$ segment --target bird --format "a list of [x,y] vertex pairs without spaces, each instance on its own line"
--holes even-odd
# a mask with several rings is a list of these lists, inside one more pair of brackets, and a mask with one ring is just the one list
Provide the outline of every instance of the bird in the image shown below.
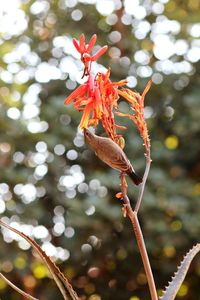
[[92,149],[95,153],[101,160],[112,168],[117,170],[128,175],[131,178],[135,185],[138,185],[142,183],[142,178],[138,175],[136,174],[134,169],[123,150],[120,147],[120,146],[111,139],[107,137],[102,137],[97,135],[93,133],[89,130],[85,128],[83,130],[85,141]]

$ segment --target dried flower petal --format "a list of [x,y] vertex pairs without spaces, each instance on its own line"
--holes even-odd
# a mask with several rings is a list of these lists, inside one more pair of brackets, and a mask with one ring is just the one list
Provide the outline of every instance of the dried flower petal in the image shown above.
[[133,120],[137,127],[144,142],[145,147],[146,149],[146,153],[148,153],[150,148],[150,140],[149,138],[147,125],[144,116],[144,99],[146,94],[149,90],[151,86],[152,82],[151,79],[147,84],[142,94],[142,95],[131,90],[127,88],[122,90],[118,90],[119,94],[129,102],[134,113],[133,115],[119,112],[116,112],[118,116],[128,117],[132,120]]

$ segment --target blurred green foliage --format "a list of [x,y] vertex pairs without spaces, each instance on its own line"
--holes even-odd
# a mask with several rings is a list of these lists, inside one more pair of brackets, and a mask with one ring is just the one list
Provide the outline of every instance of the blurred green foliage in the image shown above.
[[[36,0],[7,0],[1,3],[0,14],[0,177],[0,212],[4,220],[16,226],[37,240],[71,280],[74,288],[83,299],[96,300],[104,299],[131,300],[146,299],[150,297],[143,268],[129,220],[122,217],[121,204],[114,196],[119,190],[118,173],[102,164],[84,144],[82,133],[77,128],[81,115],[72,108],[63,106],[64,99],[80,84],[83,67],[70,39],[84,33],[87,40],[96,32],[98,38],[97,45],[109,44],[109,50],[100,60],[101,65],[94,63],[94,73],[101,68],[111,66],[111,80],[128,78],[130,87],[142,92],[147,82],[151,77],[154,83],[146,98],[146,115],[150,133],[153,162],[139,216],[159,293],[167,283],[186,251],[199,240],[200,232],[200,142],[199,63],[200,57],[200,2],[196,0],[125,1],[115,0]],[[41,299],[62,299],[44,267],[31,251],[26,243],[6,230],[2,230],[0,257],[0,270],[14,283],[26,291]],[[130,121],[119,119],[120,123],[127,122],[129,126],[125,134],[127,155],[141,175],[145,167],[144,151],[140,137]],[[199,300],[200,264],[198,257],[193,263],[176,299]],[[0,279],[0,298],[8,300],[21,298]],[[138,190],[134,187],[128,191],[133,202]],[[125,103],[119,104],[126,109]]]

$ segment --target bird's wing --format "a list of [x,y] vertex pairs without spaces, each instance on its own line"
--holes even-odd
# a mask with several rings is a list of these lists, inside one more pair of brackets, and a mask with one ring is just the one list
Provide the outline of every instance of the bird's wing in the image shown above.
[[115,169],[119,170],[123,172],[126,172],[130,167],[130,163],[128,159],[126,157],[124,153],[113,153],[112,158],[112,167]]
[[98,145],[95,150],[96,155],[103,161],[111,167],[118,170],[122,172],[127,172],[131,167],[131,165],[128,159],[122,149],[116,144],[111,140],[110,142],[108,139],[109,138],[101,138],[103,137],[99,138]]
[[114,149],[110,149],[112,150],[108,152],[107,155],[102,154],[100,150],[96,151],[97,156],[107,164],[111,167],[120,171],[125,172],[130,168],[130,163],[129,161],[123,152],[114,151]]

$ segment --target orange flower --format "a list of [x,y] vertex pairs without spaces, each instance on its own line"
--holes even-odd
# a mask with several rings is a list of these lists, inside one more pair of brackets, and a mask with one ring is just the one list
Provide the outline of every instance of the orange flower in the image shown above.
[[74,106],[76,110],[83,111],[83,114],[80,125],[81,128],[88,127],[88,124],[91,112],[94,108],[95,97],[96,95],[94,84],[94,76],[90,75],[85,83],[81,85],[66,98],[64,103],[67,105],[73,102],[74,102]]
[[117,141],[120,136],[116,132],[116,128],[119,127],[122,129],[126,129],[123,127],[121,127],[115,124],[114,115],[113,110],[118,108],[117,102],[119,98],[119,92],[118,87],[125,85],[127,81],[126,80],[122,80],[118,82],[113,82],[109,79],[110,75],[110,69],[105,73],[107,74],[99,73],[95,77],[89,74],[88,80],[69,95],[65,100],[65,104],[69,104],[74,102],[74,106],[76,110],[83,111],[82,118],[80,124],[80,128],[86,128],[91,125],[96,126],[99,122],[101,120],[103,126],[108,135],[114,140]]

